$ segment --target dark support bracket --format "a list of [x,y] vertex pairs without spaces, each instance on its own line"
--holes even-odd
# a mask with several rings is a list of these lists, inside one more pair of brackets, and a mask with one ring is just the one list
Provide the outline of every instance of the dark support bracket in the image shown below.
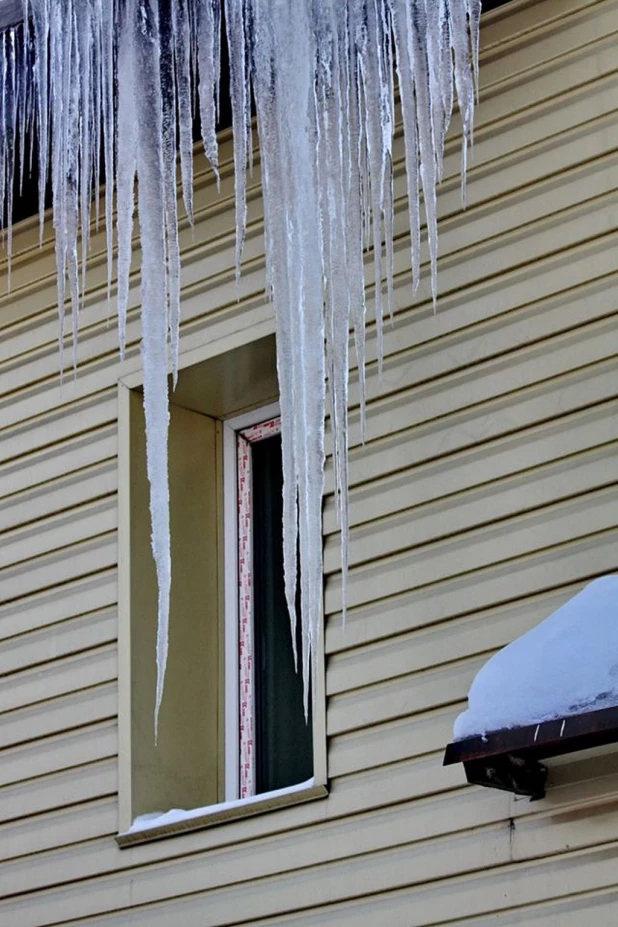
[[618,742],[618,707],[614,707],[521,727],[501,730],[449,744],[445,750],[444,765],[463,763],[468,783],[505,790],[537,800],[544,797],[547,769],[539,760],[551,757]]
[[545,787],[547,776],[547,768],[537,760],[505,754],[501,756],[485,760],[472,760],[463,763],[468,783],[509,791],[522,796],[529,796],[531,800],[537,800],[545,797]]

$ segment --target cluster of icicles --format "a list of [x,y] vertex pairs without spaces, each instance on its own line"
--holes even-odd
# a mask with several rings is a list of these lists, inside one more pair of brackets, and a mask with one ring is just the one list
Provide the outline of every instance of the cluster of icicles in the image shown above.
[[[306,694],[322,611],[322,497],[324,485],[324,421],[330,412],[338,513],[341,526],[344,613],[347,564],[347,454],[349,331],[353,330],[359,371],[362,420],[364,413],[365,317],[364,252],[372,249],[377,350],[381,358],[382,318],[393,302],[393,145],[396,85],[400,96],[405,145],[413,285],[419,284],[421,232],[420,197],[422,190],[434,301],[437,259],[436,186],[441,179],[444,142],[456,94],[463,124],[463,173],[472,132],[481,0],[222,0],[21,0],[20,21],[0,34],[0,216],[6,224],[10,266],[12,197],[15,184],[26,183],[33,157],[37,158],[42,223],[46,184],[52,185],[62,347],[66,288],[70,299],[75,347],[91,225],[91,206],[104,176],[109,283],[111,288],[114,246],[117,251],[117,302],[120,348],[124,354],[135,189],[142,254],[141,287],[147,466],[151,489],[152,546],[159,584],[156,717],[160,708],[166,664],[171,573],[167,463],[169,363],[176,378],[180,315],[180,270],[176,168],[179,147],[184,209],[193,219],[193,121],[198,109],[206,155],[216,173],[222,18],[227,38],[234,141],[238,274],[246,225],[246,173],[252,158],[251,94],[255,102],[263,190],[268,292],[275,311],[283,445],[285,586],[292,624],[296,621],[296,583],[300,574],[303,670]],[[113,204],[117,203],[116,244],[113,239]]]

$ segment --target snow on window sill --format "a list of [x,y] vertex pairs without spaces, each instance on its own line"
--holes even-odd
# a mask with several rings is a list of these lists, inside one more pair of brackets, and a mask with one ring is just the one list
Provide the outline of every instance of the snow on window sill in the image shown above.
[[296,804],[308,802],[327,797],[328,790],[325,784],[317,784],[313,778],[300,784],[250,797],[189,810],[175,809],[162,813],[143,815],[136,818],[128,830],[117,835],[116,840],[121,848],[213,826]]

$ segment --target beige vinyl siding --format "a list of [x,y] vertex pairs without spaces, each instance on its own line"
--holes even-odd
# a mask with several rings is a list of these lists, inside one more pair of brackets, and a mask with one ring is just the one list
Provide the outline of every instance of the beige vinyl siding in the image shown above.
[[[373,327],[369,332],[367,442],[359,446],[358,385],[352,374],[350,610],[342,628],[337,534],[330,467],[325,513],[328,799],[122,850],[114,840],[118,825],[117,553],[117,382],[139,370],[138,273],[132,277],[127,360],[119,364],[115,326],[107,322],[104,233],[95,231],[75,379],[66,342],[64,385],[58,379],[55,263],[50,228],[40,251],[36,218],[15,229],[12,293],[0,296],[0,923],[4,927],[126,927],[223,927],[231,924],[352,927],[494,926],[613,927],[618,920],[618,752],[611,748],[552,761],[548,797],[536,803],[465,785],[461,768],[441,768],[442,754],[474,673],[495,650],[542,619],[592,577],[616,569],[618,542],[617,446],[618,254],[615,231],[618,200],[617,0],[515,0],[486,18],[482,36],[482,87],[465,214],[459,207],[459,138],[450,138],[440,192],[440,302],[434,315],[426,273],[417,300],[411,298],[402,139],[396,138],[396,321],[386,329],[383,387],[378,384]],[[221,195],[198,157],[195,232],[183,222],[183,357],[190,360],[207,341],[218,354],[273,332],[272,313],[263,296],[264,272],[258,168],[251,181],[244,272],[237,292],[234,279],[233,177],[230,145],[223,141]]]

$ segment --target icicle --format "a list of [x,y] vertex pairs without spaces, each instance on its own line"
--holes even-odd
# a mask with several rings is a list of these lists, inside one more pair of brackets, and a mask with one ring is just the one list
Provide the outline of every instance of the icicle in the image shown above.
[[163,191],[165,206],[165,228],[167,239],[167,245],[169,313],[168,325],[172,356],[173,386],[177,383],[180,321],[180,259],[176,181],[176,131],[177,121],[176,98],[176,81],[173,38],[174,24],[171,9],[164,3],[160,16],[160,67],[162,122],[162,148],[164,171]]
[[[108,307],[110,302],[113,270],[113,215],[114,193],[114,149],[116,125],[116,115],[114,109],[114,32],[113,5],[105,0],[98,0],[99,6],[100,31],[101,103],[102,110],[101,119],[103,130],[104,161],[106,182],[105,197],[105,211],[107,258],[107,285]],[[135,151],[129,151],[128,146],[124,150],[123,159],[126,158],[130,161],[135,159]],[[133,196],[132,191],[130,205],[132,216],[133,206]],[[98,113],[93,114],[98,121]],[[124,353],[124,343],[121,349]],[[132,178],[135,172],[133,168]]]
[[[345,32],[345,53],[343,57],[345,73],[344,113],[343,124],[348,126],[348,130],[344,135],[344,159],[347,166],[347,176],[345,180],[344,201],[346,208],[345,239],[349,273],[349,296],[350,315],[354,333],[359,383],[361,441],[365,439],[365,303],[363,249],[363,202],[362,198],[363,150],[361,112],[361,91],[359,85],[360,77],[355,35],[355,23],[348,10]],[[344,509],[347,514],[347,497],[343,498]],[[342,534],[342,543],[347,540]]]
[[63,163],[66,174],[64,185],[66,203],[64,211],[67,272],[71,296],[72,343],[72,363],[75,376],[77,368],[77,349],[79,302],[79,264],[77,242],[79,223],[80,156],[79,136],[80,124],[80,83],[78,79],[81,65],[78,46],[78,28],[75,10],[71,19],[71,32],[67,50],[70,63],[68,84],[65,89],[68,106],[67,120],[64,129],[64,139],[59,142],[66,144],[66,156]]
[[20,196],[23,192],[23,186],[25,171],[27,165],[25,152],[27,132],[29,120],[29,104],[32,85],[32,76],[30,72],[30,56],[31,48],[29,40],[27,18],[24,16],[24,22],[18,29],[18,38],[17,45],[18,63],[17,67],[18,89],[19,156],[19,188]]
[[46,185],[49,174],[49,151],[50,141],[49,114],[53,104],[49,97],[49,84],[48,80],[49,66],[49,0],[30,0],[31,4],[34,27],[36,52],[35,59],[35,75],[37,91],[37,134],[38,156],[39,210],[40,238],[41,244],[43,239]]
[[[17,92],[16,83],[16,41],[15,28],[10,28],[6,37],[5,68],[4,72],[6,84],[6,90],[4,94],[5,159],[7,178],[6,184],[7,204],[7,214],[12,215],[15,165],[16,128],[17,124],[16,103]],[[10,267],[12,256],[12,225],[9,220],[7,230],[7,253],[9,268],[7,278],[7,288],[11,289],[11,276]]]
[[[117,305],[119,341],[121,359],[124,359],[126,342],[126,324],[129,292],[134,206],[134,187],[137,168],[137,143],[135,93],[133,38],[131,31],[124,23],[120,33],[118,56],[118,68],[123,77],[118,86],[118,112],[117,116],[118,138],[122,140],[122,151],[118,151],[116,160],[117,170],[116,179],[118,216],[117,221],[118,236]],[[108,186],[112,183],[108,178]]]
[[250,108],[249,81],[247,71],[247,51],[245,29],[244,0],[225,0],[225,14],[226,18],[230,67],[230,86],[234,140],[234,155],[236,206],[236,278],[238,282],[246,229],[246,179],[248,148],[249,143],[247,130]]
[[470,38],[472,49],[472,55],[474,79],[476,94],[478,100],[479,82],[479,44],[480,22],[482,7],[482,0],[467,0],[466,6],[469,23]]
[[316,127],[312,119],[313,41],[307,12],[300,4],[293,7],[284,0],[259,0],[255,5],[253,56],[256,104],[260,134],[269,278],[280,341],[278,353],[283,439],[284,481],[284,543],[286,590],[291,620],[294,627],[296,575],[296,544],[299,540],[301,584],[302,666],[306,713],[308,709],[310,666],[315,657],[322,607],[322,577],[321,502],[323,487],[325,388],[323,295],[318,202],[315,171]]
[[[75,4],[76,46],[73,53],[76,67],[73,76],[74,84],[77,88],[78,110],[75,117],[81,136],[76,153],[81,155],[80,197],[81,225],[82,273],[81,277],[82,295],[85,291],[87,257],[90,240],[90,219],[92,196],[93,158],[98,150],[98,130],[99,120],[93,118],[94,112],[100,112],[100,107],[95,110],[93,104],[94,100],[92,82],[94,76],[93,61],[93,31],[91,4],[87,2]],[[76,351],[77,331],[74,327],[74,338]]]
[[[473,129],[474,101],[474,85],[472,68],[470,58],[467,10],[467,6],[470,0],[450,0],[449,6],[452,25],[451,30],[453,47],[455,84],[462,121],[461,185],[462,203],[466,206],[467,151],[472,137]],[[474,54],[478,43],[478,38],[473,38],[473,45]]]
[[144,399],[147,445],[147,470],[150,483],[151,538],[158,583],[157,679],[155,709],[155,739],[158,731],[158,719],[162,699],[168,648],[169,601],[171,578],[169,523],[169,490],[167,472],[168,439],[167,332],[166,268],[167,264],[166,229],[166,213],[163,123],[163,100],[159,62],[161,52],[157,0],[126,0],[134,31],[134,90],[140,109],[137,121],[137,150],[140,234],[142,245],[142,322],[143,332],[142,351],[144,370]]
[[[345,616],[348,561],[348,372],[350,327],[354,335],[358,367],[361,439],[365,420],[365,335],[364,246],[372,251],[378,367],[382,367],[384,302],[393,314],[394,207],[392,154],[396,71],[404,133],[413,288],[418,286],[421,264],[421,188],[423,196],[433,299],[437,297],[438,235],[436,185],[442,177],[444,144],[456,94],[462,120],[462,192],[473,129],[481,0],[224,0],[233,122],[236,213],[236,271],[239,275],[247,221],[246,172],[252,161],[251,93],[255,99],[261,155],[268,292],[276,318],[284,477],[284,557],[285,589],[295,643],[297,573],[301,588],[302,661],[306,710],[322,614],[322,547],[321,516],[327,395],[329,401],[336,507],[341,531],[342,609]],[[66,287],[70,294],[75,368],[79,305],[84,293],[92,204],[104,170],[108,292],[112,281],[114,193],[117,201],[119,343],[124,358],[136,188],[142,256],[141,291],[148,478],[151,486],[152,546],[159,588],[155,727],[162,698],[166,662],[171,574],[167,469],[168,399],[168,340],[176,378],[180,319],[180,258],[177,197],[177,139],[184,201],[189,221],[193,221],[193,111],[198,102],[205,151],[218,180],[217,121],[220,77],[222,0],[22,0],[24,23],[0,32],[0,229],[4,226],[10,271],[12,198],[17,176],[22,185],[36,134],[41,232],[47,184],[51,178],[58,280],[59,343],[62,358]],[[77,241],[81,233],[81,280]]]
[[218,154],[216,134],[217,103],[218,95],[220,44],[220,6],[218,0],[211,3],[194,0],[198,4],[195,15],[197,50],[197,64],[199,75],[199,88],[201,128],[205,151],[218,180]]
[[[175,65],[178,101],[178,118],[180,142],[181,170],[184,202],[187,215],[191,223],[193,223],[193,158],[190,53],[191,46],[189,12],[186,0],[177,0],[172,4],[174,67]],[[172,128],[175,136],[175,124]]]
[[67,242],[66,191],[67,170],[66,165],[67,149],[66,126],[69,110],[69,96],[71,73],[69,58],[71,33],[71,15],[63,20],[61,8],[57,5],[52,7],[50,21],[50,57],[51,61],[50,102],[54,117],[52,125],[51,150],[51,166],[54,203],[54,220],[57,276],[59,340],[61,371],[63,367],[66,271],[68,246]]

